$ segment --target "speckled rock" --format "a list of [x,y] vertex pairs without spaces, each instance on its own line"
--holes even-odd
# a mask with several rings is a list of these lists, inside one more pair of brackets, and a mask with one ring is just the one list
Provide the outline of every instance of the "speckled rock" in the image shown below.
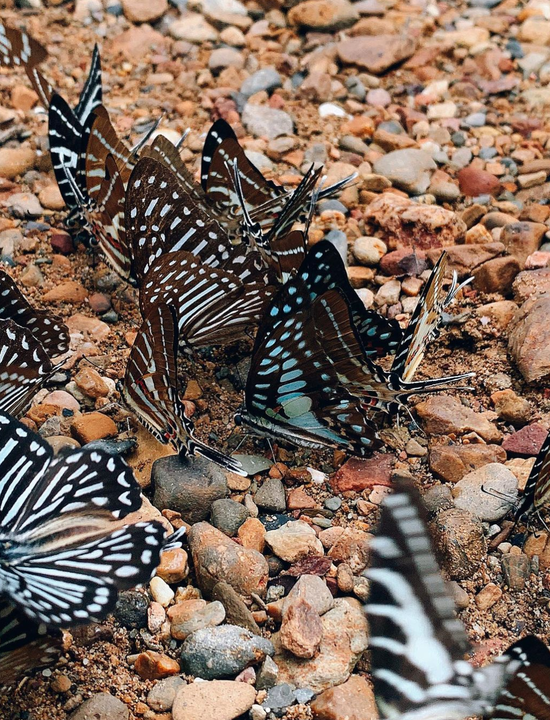
[[453,433],[458,435],[473,431],[477,433],[487,442],[495,442],[501,440],[502,434],[490,419],[495,415],[491,412],[477,413],[463,405],[456,398],[446,395],[439,395],[436,397],[432,397],[416,405],[415,410],[422,421],[425,430],[428,434],[439,435],[444,435]]
[[429,452],[430,470],[446,481],[456,483],[468,473],[489,463],[504,463],[506,459],[506,452],[498,445],[469,444],[465,445],[434,445]]
[[479,569],[487,554],[486,542],[481,521],[469,512],[459,508],[440,511],[433,523],[433,536],[443,564],[451,579],[458,580],[468,579]]
[[437,169],[436,164],[429,154],[419,149],[410,148],[390,152],[376,161],[373,167],[374,172],[387,178],[397,187],[413,195],[425,192],[430,184],[431,173]]
[[197,682],[191,683],[179,689],[172,708],[172,714],[173,720],[233,720],[247,712],[255,702],[256,692],[254,688],[246,683],[220,680],[216,680],[208,682]]
[[309,555],[323,555],[323,546],[312,527],[303,521],[298,520],[289,522],[276,530],[268,531],[265,536],[266,541],[276,555],[287,562],[295,562]]
[[262,662],[266,655],[273,655],[274,651],[272,643],[264,638],[253,634],[244,628],[232,625],[222,625],[217,627],[207,628],[196,631],[187,638],[182,645],[181,658],[185,671],[193,675],[209,680],[222,678],[236,675],[247,667]]
[[338,43],[337,50],[340,61],[345,65],[354,65],[372,74],[382,74],[389,68],[410,57],[415,52],[416,44],[412,37],[400,34],[390,35],[381,34],[369,36],[365,35],[351,38],[347,38]]
[[184,679],[178,676],[172,676],[157,682],[147,695],[147,703],[151,709],[160,712],[170,711],[173,705],[176,695],[180,688],[186,684]]
[[323,32],[335,32],[350,26],[359,19],[359,15],[353,4],[347,0],[304,0],[291,9],[288,14],[288,20],[290,24],[307,29]]
[[127,19],[136,23],[146,23],[155,21],[164,15],[168,8],[168,0],[155,0],[152,2],[149,0],[121,0],[123,11]]
[[515,317],[509,330],[509,351],[517,366],[526,381],[533,382],[550,375],[550,327],[547,321],[550,311],[550,295],[535,296],[535,295],[524,302]]
[[247,130],[252,134],[258,137],[265,137],[272,139],[282,135],[292,135],[294,129],[293,122],[290,116],[284,111],[265,106],[253,105],[247,103],[244,108],[242,115],[242,121]]
[[377,709],[372,687],[362,676],[352,675],[346,682],[336,687],[324,691],[313,700],[311,704],[314,720],[372,720],[377,717]]
[[129,708],[119,699],[107,692],[102,692],[92,695],[89,699],[82,703],[78,709],[70,715],[70,720],[128,720],[129,716]]
[[513,473],[501,463],[489,463],[466,475],[454,485],[452,492],[456,507],[466,510],[485,521],[498,521],[506,515],[517,498],[517,479]]
[[213,501],[211,511],[211,520],[213,525],[230,537],[236,535],[238,530],[249,516],[248,510],[241,504],[229,498],[223,498]]

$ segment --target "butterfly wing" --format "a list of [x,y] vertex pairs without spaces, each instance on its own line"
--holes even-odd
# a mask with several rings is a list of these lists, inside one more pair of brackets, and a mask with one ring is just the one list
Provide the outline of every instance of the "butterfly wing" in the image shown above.
[[0,600],[0,684],[10,685],[14,683],[24,674],[36,669],[55,664],[64,649],[63,634],[59,629],[49,629],[43,624],[34,624],[20,611],[13,605],[4,600]]
[[[56,180],[65,203],[70,210],[79,209],[81,204],[73,188],[73,184],[78,184],[77,172],[80,150],[83,134],[83,126],[65,100],[58,94],[53,93],[49,106],[49,126],[48,133],[50,154]],[[72,183],[68,178],[69,173],[74,183]]]
[[0,63],[5,66],[11,67],[18,66],[32,66],[42,63],[47,57],[47,51],[40,43],[35,40],[24,31],[10,27],[1,22],[0,25]]
[[539,510],[548,505],[550,486],[550,433],[548,433],[544,442],[538,454],[526,484],[521,501],[515,513],[516,519],[528,515],[535,510]]
[[101,65],[99,49],[96,43],[93,50],[92,59],[89,73],[85,84],[80,96],[79,101],[74,111],[74,114],[83,125],[91,113],[102,101],[102,92]]
[[0,319],[12,320],[19,325],[28,329],[42,346],[48,355],[55,356],[65,353],[69,348],[70,340],[68,328],[59,317],[53,315],[48,311],[34,309],[20,291],[16,284],[8,274],[0,270]]
[[39,98],[39,103],[44,109],[48,109],[52,98],[55,92],[55,90],[38,69],[33,65],[26,65],[25,70],[32,85]]

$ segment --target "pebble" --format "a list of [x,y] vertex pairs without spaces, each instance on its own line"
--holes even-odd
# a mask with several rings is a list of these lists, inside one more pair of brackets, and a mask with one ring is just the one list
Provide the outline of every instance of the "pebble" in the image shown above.
[[150,582],[150,590],[154,600],[164,607],[168,607],[168,606],[176,595],[166,582],[156,575]]
[[481,436],[486,442],[498,442],[502,436],[500,430],[490,421],[491,413],[477,413],[463,405],[456,398],[441,394],[415,405],[415,410],[422,421],[425,432],[431,435],[445,435],[454,434],[461,435],[467,432],[474,432]]
[[214,74],[218,73],[225,68],[234,68],[238,70],[242,70],[245,64],[245,60],[241,52],[231,47],[223,47],[215,49],[211,53],[208,62],[208,67]]
[[330,485],[334,492],[343,493],[349,491],[360,492],[378,485],[390,485],[391,472],[394,462],[394,456],[390,454],[384,454],[380,453],[371,458],[351,458],[344,463],[330,479]]
[[282,78],[274,66],[268,66],[253,73],[241,83],[240,91],[244,96],[249,97],[259,92],[263,91],[270,92],[277,88],[282,86]]
[[352,675],[346,682],[336,687],[326,690],[317,696],[311,704],[311,708],[314,720],[368,720],[377,716],[376,704],[372,687],[364,678],[358,675]]
[[287,708],[296,702],[295,694],[295,690],[293,686],[287,683],[282,683],[270,688],[262,705],[267,711],[271,711],[278,717],[282,716]]
[[422,150],[412,149],[395,150],[378,159],[373,166],[374,173],[382,175],[392,182],[392,184],[410,194],[417,195],[425,192],[430,185],[431,172],[437,169],[435,162],[427,153]]
[[233,720],[241,716],[249,710],[255,702],[256,692],[252,686],[245,683],[221,680],[215,680],[208,682],[196,682],[185,685],[178,690],[172,709],[172,720]]
[[209,680],[222,678],[238,674],[247,667],[263,662],[266,655],[273,655],[274,651],[272,643],[264,638],[256,635],[241,627],[230,625],[221,625],[217,627],[204,628],[193,633],[182,643],[181,658],[185,671],[190,674]]
[[110,393],[109,385],[103,379],[95,368],[87,363],[82,363],[78,372],[74,377],[74,381],[79,390],[85,395],[94,399],[107,397]]
[[508,553],[502,557],[501,564],[505,583],[510,589],[516,591],[523,590],[531,572],[531,565],[529,557],[525,553],[517,554]]
[[291,8],[287,17],[289,24],[310,30],[321,32],[336,32],[344,29],[354,24],[359,18],[357,11],[352,3],[348,0],[305,0]]
[[376,107],[387,107],[391,103],[392,99],[390,93],[386,90],[382,88],[376,88],[369,90],[366,94],[366,104]]
[[294,125],[290,115],[284,111],[265,106],[255,105],[247,103],[244,108],[241,117],[243,124],[249,132],[257,137],[265,137],[270,140],[282,135],[292,135],[294,130]]
[[139,590],[129,590],[119,594],[114,613],[117,620],[123,627],[132,628],[142,628],[147,626],[147,614],[149,603],[149,598],[145,593]]
[[119,699],[107,692],[101,692],[93,695],[81,704],[77,710],[69,716],[69,720],[89,720],[92,718],[95,720],[129,720],[129,710],[125,704]]
[[2,147],[0,150],[0,177],[11,180],[33,168],[36,160],[36,154],[32,149],[24,147],[14,148],[8,148]]
[[185,613],[181,614],[177,612],[178,604],[172,607],[169,612],[170,624],[170,630],[172,637],[179,640],[183,640],[196,631],[206,628],[218,626],[226,620],[226,615],[224,607],[220,601],[214,601],[199,607],[189,618]]
[[145,680],[155,680],[177,675],[180,671],[179,663],[174,659],[162,653],[149,650],[139,654],[135,661],[134,668],[138,675]]
[[124,14],[129,21],[137,23],[150,23],[162,17],[168,9],[168,0],[155,0],[152,2],[149,0],[120,0]]
[[254,499],[257,506],[266,511],[280,513],[286,511],[286,502],[285,489],[281,480],[277,478],[267,478],[255,494]]
[[224,498],[213,501],[211,509],[211,521],[214,526],[230,537],[235,536],[241,526],[249,516],[248,510],[240,503],[228,498]]
[[494,583],[488,583],[476,596],[475,601],[478,608],[483,611],[491,608],[500,600],[503,594],[501,588]]
[[118,433],[118,428],[111,418],[99,412],[91,412],[74,419],[71,425],[71,431],[75,438],[83,445],[92,441],[110,437],[115,437]]
[[228,583],[241,595],[249,599],[251,592],[262,596],[266,593],[268,575],[268,566],[265,557],[255,550],[243,547],[209,524],[204,522],[200,522],[193,525],[189,533],[189,545],[199,586],[202,590],[209,594],[217,583],[222,580]]
[[61,283],[44,294],[41,298],[47,303],[62,303],[81,304],[88,298],[88,292],[79,281],[67,281],[62,283]]
[[525,457],[537,456],[547,436],[547,431],[541,424],[533,423],[506,437],[502,445],[503,449],[508,453]]
[[260,634],[260,630],[254,618],[252,613],[244,602],[241,596],[226,582],[222,580],[213,587],[211,595],[213,600],[218,600],[222,604],[225,611],[225,615],[228,623],[242,627],[247,629],[256,635]]
[[34,263],[30,263],[27,267],[19,277],[19,282],[26,287],[37,287],[42,286],[44,281],[44,277],[39,268],[38,268]]
[[50,240],[52,249],[55,253],[59,253],[62,255],[68,255],[74,252],[74,246],[72,237],[68,232],[57,229],[52,232]]
[[32,219],[41,217],[43,214],[43,209],[37,196],[31,193],[14,193],[4,203],[6,207],[14,217],[22,219]]
[[248,517],[238,530],[238,537],[242,546],[246,548],[256,550],[261,553],[263,552],[265,545],[265,528],[261,521],[253,517]]
[[550,295],[538,296],[534,295],[524,302],[515,316],[509,329],[508,344],[509,351],[519,370],[527,382],[534,382],[550,374],[550,327],[548,327],[547,318],[550,311]]
[[314,658],[306,660],[292,657],[282,648],[277,633],[272,638],[276,650],[275,661],[279,667],[279,682],[291,684],[299,688],[307,688],[317,693],[342,684],[348,679],[359,658],[367,647],[368,642],[367,631],[367,621],[360,602],[351,598],[336,598],[332,609],[323,615],[321,619],[323,634],[318,654]]
[[58,211],[64,209],[65,203],[57,185],[51,184],[42,189],[38,195],[38,199],[42,207],[51,210]]
[[376,75],[382,74],[389,68],[407,59],[414,53],[416,45],[411,36],[397,34],[393,35],[380,34],[380,35],[349,37],[337,43],[337,50],[340,61],[345,65],[353,65]]
[[298,520],[288,522],[278,529],[266,532],[265,536],[265,540],[275,554],[281,559],[292,563],[302,559],[310,555],[323,555],[323,547],[315,532],[312,527],[303,521]]
[[225,475],[219,467],[203,458],[195,457],[183,462],[176,455],[158,458],[153,464],[151,477],[155,490],[153,500],[153,504],[160,509],[168,508],[180,513],[182,518],[191,525],[209,517],[213,502],[226,497],[228,493],[227,482]]
[[285,602],[283,618],[279,634],[279,639],[282,647],[297,657],[304,658],[313,658],[319,649],[323,633],[323,629],[320,617],[312,605],[302,597],[292,597]]
[[278,667],[270,656],[267,655],[257,674],[256,687],[257,690],[261,690],[268,689],[276,685],[279,671]]
[[500,188],[500,182],[497,177],[486,171],[471,166],[467,166],[460,170],[457,175],[459,183],[460,191],[465,195],[469,197],[474,197],[484,195],[493,195],[497,194]]
[[326,234],[325,239],[332,243],[339,253],[345,265],[347,265],[348,245],[347,238],[346,234],[339,230],[333,229]]
[[364,265],[374,267],[378,265],[381,259],[387,252],[387,247],[383,240],[375,237],[362,236],[356,239],[353,246],[353,253],[358,262]]
[[147,704],[153,710],[160,712],[166,712],[171,710],[177,693],[186,683],[184,679],[176,675],[158,681],[155,685],[149,692],[147,696]]
[[459,508],[453,508],[440,512],[433,523],[435,543],[442,559],[443,564],[451,579],[462,580],[469,579],[479,568],[486,557],[487,551],[486,542],[481,521],[469,512]]
[[24,112],[29,112],[38,101],[38,96],[36,92],[24,85],[17,85],[13,87],[11,94],[11,99],[12,105],[16,110],[20,110]]
[[170,23],[168,30],[171,36],[177,40],[183,40],[192,43],[201,44],[207,42],[215,42],[218,38],[218,31],[208,23],[203,16],[197,13],[186,13],[182,18]]
[[392,306],[399,302],[399,300],[401,293],[401,284],[399,280],[394,279],[386,282],[381,286],[375,295],[374,302],[377,307]]
[[466,475],[454,485],[452,492],[456,507],[467,510],[484,521],[497,521],[503,518],[510,510],[517,498],[517,478],[505,465],[497,463],[489,463]]
[[516,426],[523,426],[528,422],[532,414],[532,409],[530,404],[526,399],[519,397],[512,389],[506,389],[492,393],[491,399],[495,406],[495,410],[500,417]]
[[489,463],[504,463],[506,459],[506,452],[499,445],[468,444],[464,445],[435,445],[429,449],[429,462],[430,470],[443,479],[449,482],[455,483],[462,479],[468,473]]

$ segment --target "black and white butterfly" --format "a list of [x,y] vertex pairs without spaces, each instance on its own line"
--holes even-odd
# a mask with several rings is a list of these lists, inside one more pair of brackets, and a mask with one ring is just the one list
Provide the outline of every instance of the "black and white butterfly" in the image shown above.
[[178,335],[177,317],[173,306],[160,303],[152,306],[136,336],[127,365],[122,393],[127,404],[144,426],[162,443],[171,444],[181,457],[198,454],[232,472],[245,474],[239,462],[198,440],[194,435],[194,425],[192,420],[186,416],[178,391],[177,365]]
[[143,522],[125,526],[120,521],[141,506],[140,489],[131,470],[121,458],[97,449],[82,449],[54,458],[52,447],[38,435],[5,413],[0,413],[0,594],[34,622],[54,626],[68,626],[102,619],[113,609],[118,592],[148,581],[158,565],[165,538],[165,528],[158,522]]
[[426,513],[421,497],[411,483],[401,483],[383,503],[380,524],[371,543],[371,568],[365,572],[371,584],[369,601],[365,607],[370,627],[371,670],[374,680],[375,694],[381,717],[405,720],[462,720],[473,715],[495,718],[547,719],[550,708],[548,693],[550,689],[549,652],[537,638],[529,637],[511,646],[506,653],[485,667],[477,669],[463,658],[471,648],[435,559],[426,522]]
[[9,67],[32,67],[41,63],[47,58],[47,50],[40,43],[30,36],[23,30],[11,27],[0,21],[0,64]]
[[527,518],[534,514],[538,514],[542,510],[550,505],[550,433],[548,433],[536,459],[527,481],[521,500],[515,512],[516,520]]

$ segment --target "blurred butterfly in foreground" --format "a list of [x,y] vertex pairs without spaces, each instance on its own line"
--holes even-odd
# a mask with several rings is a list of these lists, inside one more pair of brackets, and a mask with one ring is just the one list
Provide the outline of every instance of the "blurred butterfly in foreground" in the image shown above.
[[538,638],[529,636],[511,645],[505,653],[483,668],[475,668],[463,658],[471,649],[462,624],[455,614],[455,608],[434,556],[426,522],[426,511],[418,491],[410,483],[400,483],[392,494],[383,502],[380,524],[371,543],[372,565],[366,572],[371,584],[369,601],[365,607],[370,626],[371,670],[374,679],[375,695],[381,717],[405,720],[462,720],[473,715],[497,719],[550,720],[550,652]]

